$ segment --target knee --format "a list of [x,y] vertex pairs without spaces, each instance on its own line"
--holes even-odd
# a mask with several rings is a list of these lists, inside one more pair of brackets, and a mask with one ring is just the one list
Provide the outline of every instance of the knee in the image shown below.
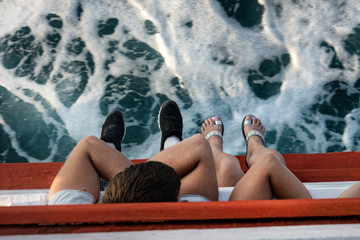
[[271,168],[275,167],[276,168],[280,166],[286,166],[285,160],[284,159],[280,153],[274,150],[270,149],[265,153],[264,153],[262,158],[260,162],[259,160],[258,163],[263,164],[261,165],[268,167],[266,168]]
[[193,141],[189,142],[190,146],[189,150],[193,153],[192,154],[198,158],[203,161],[213,161],[211,148],[210,145],[206,139],[200,134],[196,134],[191,137]]
[[98,137],[90,135],[91,136],[87,136],[83,138],[78,142],[78,146],[89,147],[93,146],[94,144],[98,144],[99,142],[100,141],[101,141]]
[[233,158],[224,158],[226,159],[222,159],[222,161],[220,163],[220,170],[225,173],[231,174],[235,174],[238,175],[238,173],[242,171],[241,168],[239,161],[236,158],[236,160]]
[[229,186],[234,186],[240,179],[243,175],[244,174],[241,168],[239,161],[236,159],[237,160],[231,159],[222,159],[221,163],[217,171],[218,175],[223,176],[231,183]]

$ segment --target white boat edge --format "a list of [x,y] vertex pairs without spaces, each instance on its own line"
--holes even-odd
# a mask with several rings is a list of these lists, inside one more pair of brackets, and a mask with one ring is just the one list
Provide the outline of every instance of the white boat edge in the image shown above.
[[[42,205],[46,205],[47,203],[48,189],[32,189],[28,190],[0,190],[0,206],[19,206]],[[318,199],[335,198],[351,186],[358,182],[354,181],[345,181],[341,182],[326,182],[304,183],[304,184],[314,199]],[[228,200],[233,189],[233,187],[219,187],[219,201],[226,201]]]

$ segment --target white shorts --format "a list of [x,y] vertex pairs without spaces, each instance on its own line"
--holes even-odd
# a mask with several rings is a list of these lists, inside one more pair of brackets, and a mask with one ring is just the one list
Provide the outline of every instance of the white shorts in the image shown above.
[[204,196],[200,195],[190,194],[188,195],[184,195],[180,197],[178,201],[181,202],[205,202],[210,201],[209,199]]
[[79,190],[61,190],[63,191],[59,191],[52,195],[48,202],[48,205],[61,205],[80,204],[92,204],[96,203],[96,200],[94,196],[89,193]]
[[[92,204],[97,203],[97,202],[94,196],[89,193],[79,190],[62,190],[52,195],[48,202],[48,205],[61,205],[82,204]],[[203,202],[210,201],[209,199],[203,196],[199,195],[184,195],[179,198],[178,202]]]

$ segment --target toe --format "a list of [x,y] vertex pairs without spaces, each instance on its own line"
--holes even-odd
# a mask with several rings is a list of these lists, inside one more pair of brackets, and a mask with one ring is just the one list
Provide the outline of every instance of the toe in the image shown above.
[[222,122],[221,118],[218,116],[214,116],[213,120],[214,118],[214,125],[216,121],[221,121]]
[[245,120],[248,120],[252,122],[253,120],[253,116],[251,115],[246,115]]
[[205,121],[202,125],[201,129],[201,133],[204,133],[206,129],[206,126]]
[[211,118],[207,119],[203,122],[203,123],[201,127],[201,133],[204,133],[206,130],[211,124]]
[[253,117],[252,120],[252,124],[257,125],[258,127],[259,123],[259,119],[255,117]]

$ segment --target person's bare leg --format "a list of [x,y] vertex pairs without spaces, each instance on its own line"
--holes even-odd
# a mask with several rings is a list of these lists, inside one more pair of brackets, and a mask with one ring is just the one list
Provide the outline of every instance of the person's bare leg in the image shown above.
[[[311,198],[310,194],[306,188],[292,172],[286,167],[284,158],[279,152],[265,147],[262,138],[256,135],[253,135],[248,139],[246,160],[249,166],[249,170],[240,180],[235,187],[230,197],[230,200],[244,200],[267,199],[271,199],[274,197],[280,199],[296,199]],[[265,128],[259,119],[249,116],[246,116],[246,120],[252,120],[251,124],[245,124],[244,129],[245,135],[246,135],[253,130],[259,131],[263,136],[265,132]]]
[[360,182],[357,183],[353,185],[348,189],[338,196],[338,198],[360,198]]
[[[208,140],[211,147],[212,152],[214,159],[215,166],[217,178],[218,183],[219,187],[232,187],[236,185],[236,184],[244,174],[241,168],[238,160],[235,156],[228,154],[223,151],[223,141],[222,137],[216,135],[212,135]],[[220,117],[216,116],[215,115],[214,120],[210,118],[204,121],[201,128],[201,134],[205,137],[210,133],[214,131],[218,131],[223,135],[222,129],[222,125],[214,123],[221,121]]]
[[206,140],[199,134],[197,134],[180,142],[171,147],[165,149],[150,159],[149,161],[158,161],[166,164],[174,168],[174,169],[181,179],[180,196],[188,194],[196,194],[204,196],[213,201],[218,200],[218,187],[215,170],[214,162],[210,146]]
[[55,193],[62,190],[72,189],[75,190],[81,190],[90,193],[98,200],[100,190],[99,177],[103,178],[104,180],[108,181],[119,172],[132,165],[132,162],[126,158],[123,154],[95,136],[88,136],[79,141],[58,173],[53,182],[50,189],[49,196],[50,197]]

